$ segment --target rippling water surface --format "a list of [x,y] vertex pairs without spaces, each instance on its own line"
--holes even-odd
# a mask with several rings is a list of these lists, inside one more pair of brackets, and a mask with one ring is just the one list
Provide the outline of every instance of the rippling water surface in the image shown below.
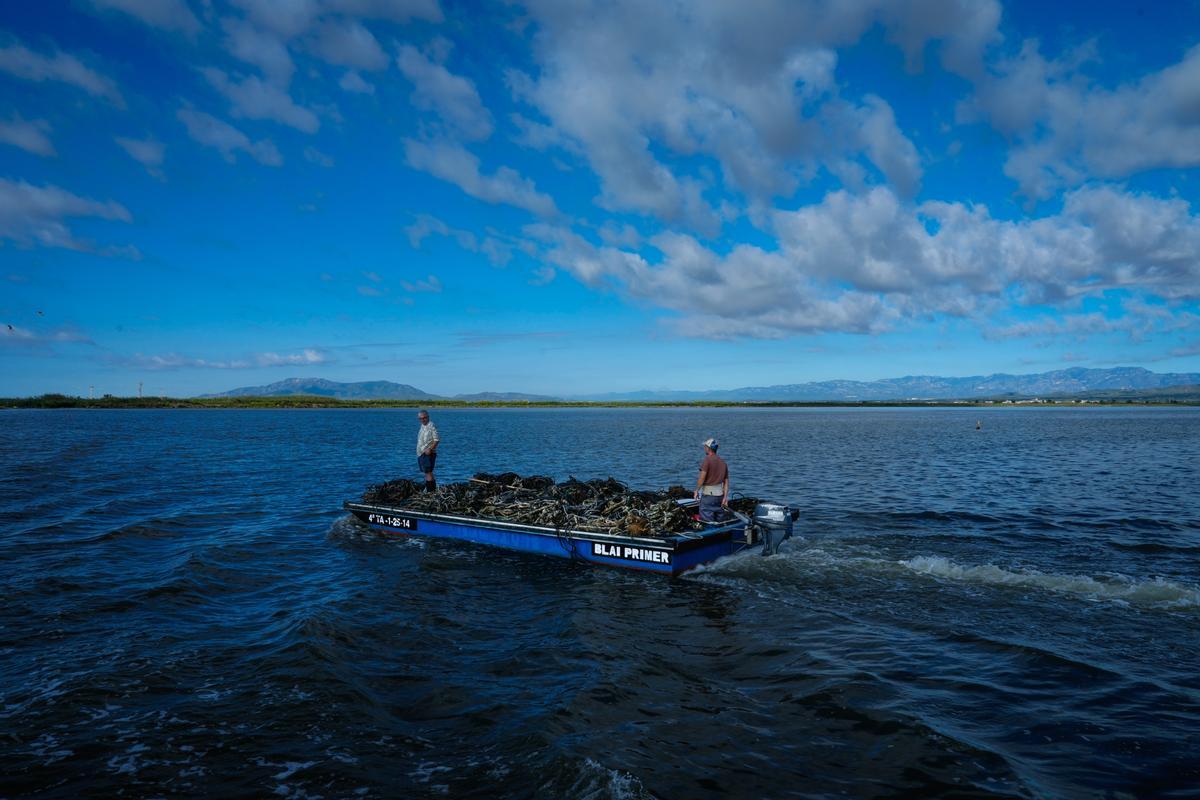
[[738,556],[676,581],[448,542],[381,537],[352,521],[339,507],[370,483],[415,472],[413,411],[6,411],[0,420],[0,796],[195,795],[321,797],[1123,797],[1192,797],[1200,784],[1200,412],[1194,409],[996,409],[911,410],[438,410],[441,481],[506,470],[585,478],[611,475],[642,489],[692,481],[706,435],[721,438],[735,490],[799,504],[803,521],[778,557]]

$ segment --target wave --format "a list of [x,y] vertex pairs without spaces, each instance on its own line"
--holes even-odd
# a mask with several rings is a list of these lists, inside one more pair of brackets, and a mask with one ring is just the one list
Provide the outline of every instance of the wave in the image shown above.
[[871,511],[859,512],[849,515],[857,519],[877,520],[887,522],[924,522],[928,521],[943,522],[963,522],[981,524],[1003,524],[1010,521],[1002,517],[968,511],[948,510],[943,511],[927,509],[916,511]]
[[756,552],[748,551],[690,571],[687,577],[711,583],[749,585],[761,591],[770,591],[799,583],[810,586],[818,584],[823,580],[843,580],[848,573],[864,580],[870,575],[881,576],[901,571],[943,580],[989,586],[1036,589],[1086,600],[1104,601],[1157,610],[1200,610],[1200,586],[1155,577],[1138,579],[1120,575],[1095,576],[1047,572],[1032,569],[1006,568],[990,564],[978,565],[960,564],[944,556],[922,555],[900,560],[880,557],[880,553],[870,548],[853,547],[848,550],[831,547],[828,541],[816,546],[787,542],[780,554],[764,558]]
[[574,775],[567,790],[559,795],[591,800],[649,800],[653,796],[635,776],[619,770],[609,768],[589,757],[576,767]]
[[1127,551],[1153,554],[1200,553],[1200,545],[1179,545],[1157,542],[1129,542],[1118,540],[1109,540],[1108,545],[1115,549]]
[[1035,570],[1012,570],[992,565],[963,566],[941,556],[919,556],[895,563],[914,572],[947,580],[999,586],[1034,588],[1093,599],[1124,602],[1134,605],[1165,609],[1200,609],[1200,588],[1159,578],[1138,580],[1121,576],[1094,577],[1082,575],[1046,573]]
[[330,524],[327,535],[331,540],[353,544],[372,544],[387,543],[417,549],[426,549],[430,541],[424,537],[381,532],[370,527],[352,515],[348,514],[337,518]]
[[1149,531],[1166,531],[1170,532],[1194,530],[1199,526],[1194,521],[1130,516],[1132,517],[1111,517],[1094,520],[1077,518],[1072,521],[1075,526],[1104,530],[1111,529]]

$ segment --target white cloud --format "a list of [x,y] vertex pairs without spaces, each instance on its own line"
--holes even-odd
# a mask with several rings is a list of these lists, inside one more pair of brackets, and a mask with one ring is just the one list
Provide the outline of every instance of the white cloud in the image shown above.
[[272,352],[258,353],[253,359],[256,366],[288,366],[322,364],[328,363],[332,360],[328,354],[316,349],[305,349],[297,353],[287,354],[280,354]]
[[386,67],[389,59],[372,34],[358,21],[343,18],[322,22],[314,33],[309,43],[309,48],[312,53],[328,63],[349,68],[376,71]]
[[995,71],[980,81],[975,97],[961,106],[959,116],[962,121],[985,119],[1015,142],[1004,170],[1030,198],[1049,198],[1064,187],[1076,186],[1095,178],[1120,178],[1155,168],[1189,168],[1200,166],[1200,117],[1193,111],[1200,103],[1200,46],[1192,47],[1178,63],[1111,89],[1096,85],[1084,75],[1092,54],[1089,49],[1073,52],[1056,61],[1042,57],[1036,42],[1026,41],[1017,55],[999,63]]
[[321,4],[316,0],[232,0],[233,4],[243,10],[249,19],[259,26],[280,36],[286,40],[296,37],[309,29],[322,11]]
[[475,236],[468,231],[458,231],[449,227],[444,221],[427,214],[420,214],[412,225],[408,226],[404,229],[411,246],[415,249],[419,248],[424,240],[433,234],[444,236],[458,235],[460,245],[466,249],[473,249],[475,245]]
[[433,22],[443,22],[443,15],[437,0],[329,0],[329,8],[337,12],[375,19],[386,20],[399,23],[404,23],[417,19]]
[[1117,331],[1131,331],[1138,322],[1132,318],[1113,319],[1098,312],[1070,315],[1064,317],[1033,320],[1014,323],[985,331],[985,336],[995,339],[1032,338],[1049,338],[1058,339],[1064,336],[1079,338]]
[[[550,125],[516,116],[523,143],[544,148],[568,140],[584,155],[600,181],[600,204],[607,209],[636,212],[711,235],[729,214],[712,199],[719,188],[743,194],[753,205],[764,206],[774,197],[790,195],[830,165],[854,180],[874,182],[872,169],[907,197],[915,192],[922,175],[917,150],[900,129],[889,105],[878,97],[846,98],[836,80],[836,48],[854,43],[877,24],[917,69],[927,44],[937,41],[942,64],[964,75],[977,75],[985,48],[998,39],[999,4],[961,0],[862,0],[852,3],[769,0],[755,4],[753,12],[721,0],[700,0],[685,4],[625,2],[574,4],[534,0],[536,76],[511,72],[507,77],[515,99],[533,104]],[[689,167],[699,156],[718,162],[723,185]]]
[[534,183],[508,167],[501,166],[491,175],[482,175],[478,158],[457,144],[446,142],[421,142],[414,140],[405,140],[404,144],[407,163],[413,168],[455,184],[467,194],[489,203],[511,205],[541,216],[552,216],[558,213],[554,202],[550,196],[537,191]]
[[900,194],[911,197],[916,194],[922,174],[916,148],[903,134],[897,125],[891,107],[884,101],[875,95],[867,95],[862,107],[855,110],[861,137],[861,144],[869,159],[888,179]]
[[50,128],[49,122],[43,120],[25,120],[19,114],[15,114],[8,122],[0,121],[0,141],[27,151],[31,153],[45,157],[56,156],[56,151],[48,135]]
[[5,323],[0,326],[0,347],[5,347],[29,349],[40,349],[57,344],[69,343],[95,345],[94,341],[74,328],[65,327],[47,331],[36,331]]
[[375,86],[363,79],[357,72],[351,71],[347,71],[339,81],[339,87],[346,91],[359,94],[375,94]]
[[169,31],[178,31],[188,34],[195,34],[201,29],[201,25],[184,0],[91,0],[93,6],[101,9],[118,11],[131,15],[149,26]]
[[647,268],[646,261],[638,254],[607,247],[597,247],[575,232],[565,227],[543,223],[535,223],[524,227],[524,233],[531,238],[542,243],[545,249],[539,256],[573,275],[584,284],[594,288],[619,285],[630,281]]
[[441,293],[443,289],[441,282],[436,276],[431,274],[425,279],[412,282],[402,280],[401,285],[404,290],[411,293]]
[[12,181],[0,177],[0,239],[7,239],[23,246],[36,245],[105,253],[86,242],[76,239],[64,220],[75,218],[92,218],[124,222],[133,221],[129,211],[114,201],[98,201],[81,197],[55,186],[35,186],[22,181]]
[[414,223],[404,229],[412,247],[417,250],[427,238],[434,235],[452,238],[463,249],[469,252],[483,254],[493,266],[505,266],[513,257],[513,244],[511,240],[502,239],[499,234],[489,229],[488,234],[480,237],[469,231],[451,227],[441,220],[429,215],[423,214],[418,216]]
[[557,274],[556,270],[552,267],[544,266],[534,270],[533,277],[529,279],[528,284],[535,286],[543,286],[553,282]]
[[[686,335],[722,338],[737,336],[776,337],[818,331],[875,332],[907,321],[943,316],[965,318],[985,327],[998,310],[1011,304],[1070,303],[1118,288],[1185,304],[1200,299],[1200,221],[1183,202],[1124,192],[1112,187],[1091,187],[1068,194],[1060,214],[1019,222],[993,219],[984,207],[932,201],[913,207],[889,189],[878,187],[862,195],[833,191],[820,203],[792,211],[777,211],[772,220],[779,245],[770,250],[742,243],[722,254],[681,233],[661,233],[649,242],[662,256],[652,261],[637,253],[594,244],[567,228],[544,224],[526,226],[525,233],[542,245],[541,260],[570,273],[588,286],[611,288],[627,296],[684,315],[676,327]],[[1165,329],[1164,315],[1179,323],[1185,311],[1130,301],[1123,313],[1140,322],[1113,326],[1134,335],[1152,318],[1156,329]],[[1034,329],[1009,328],[1008,335],[1033,335]]]
[[332,168],[335,162],[331,157],[313,147],[306,147],[303,154],[306,160],[319,166],[327,168]]
[[575,140],[569,138],[553,126],[533,121],[523,115],[514,113],[509,118],[518,131],[513,140],[519,145],[537,150],[547,150],[553,148],[559,148],[576,155],[583,155]]
[[125,137],[116,137],[115,141],[131,158],[142,164],[151,175],[161,178],[163,176],[160,168],[164,159],[165,145],[152,137],[143,140],[139,140]]
[[1168,357],[1183,357],[1200,355],[1200,339],[1195,339],[1179,347],[1175,348],[1169,352]]
[[223,359],[217,360],[186,356],[176,353],[149,355],[138,353],[129,358],[118,359],[128,366],[155,371],[191,368],[232,370],[287,366],[307,366],[334,363],[332,356],[324,350],[317,348],[308,348],[292,353],[264,352],[231,359]]
[[438,23],[444,18],[436,0],[231,0],[232,4],[241,9],[254,24],[277,35],[286,41],[311,32],[323,20],[351,17],[382,20],[404,24],[417,18]]
[[1195,299],[1200,297],[1200,218],[1192,214],[1186,201],[1179,199],[1160,199],[1149,195],[1120,192],[1110,187],[1078,189],[1066,196],[1061,218],[1075,221],[1090,231],[1089,241],[1093,266],[1084,281],[1116,287],[1139,288],[1172,299]]
[[493,236],[485,236],[479,246],[479,250],[493,266],[503,267],[512,260],[513,254],[513,248],[511,244]]
[[493,128],[491,116],[485,108],[473,83],[465,78],[451,73],[442,65],[431,61],[410,45],[401,46],[397,60],[400,70],[414,86],[412,101],[417,108],[435,111],[456,135],[469,140],[483,140],[491,135]]
[[178,111],[176,116],[186,127],[190,137],[198,143],[219,150],[228,162],[234,163],[236,151],[242,151],[261,163],[270,166],[281,166],[283,160],[273,142],[267,139],[252,142],[245,134],[232,126],[206,113],[184,108]]
[[1155,337],[1200,328],[1200,315],[1182,308],[1162,303],[1149,303],[1134,294],[1114,303],[1111,311],[1059,314],[984,328],[983,334],[990,339],[1026,339],[1041,340],[1041,346],[1060,343],[1065,339],[1081,341],[1097,336],[1118,334],[1136,342],[1143,342]]
[[639,248],[642,243],[642,236],[634,227],[628,224],[619,224],[610,220],[603,225],[597,232],[601,239],[606,243],[613,246],[632,248]]
[[283,87],[288,86],[295,69],[295,65],[286,45],[277,34],[265,31],[242,20],[234,19],[224,19],[221,23],[226,33],[225,47],[235,58],[258,67],[273,84]]
[[72,55],[57,52],[48,57],[32,51],[20,44],[10,44],[0,48],[0,70],[24,79],[36,82],[55,81],[74,86],[93,96],[105,99],[119,107],[124,107],[124,100],[115,82],[89,68]]
[[307,133],[314,133],[321,127],[317,116],[309,109],[296,105],[287,92],[254,76],[248,76],[240,81],[235,81],[219,69],[206,68],[201,71],[209,82],[230,101],[234,116],[255,119],[266,119],[295,128]]
[[1029,303],[1058,302],[1115,288],[1138,287],[1171,298],[1200,296],[1200,223],[1184,202],[1122,192],[1110,187],[1090,187],[1067,194],[1061,214],[1017,222],[992,219],[985,207],[929,201],[913,209],[882,188],[861,197],[835,191],[819,205],[775,215],[781,249],[806,273],[833,283],[845,283],[861,290],[903,297],[912,314],[944,313],[963,314],[973,311],[974,301],[962,298],[1007,298]]

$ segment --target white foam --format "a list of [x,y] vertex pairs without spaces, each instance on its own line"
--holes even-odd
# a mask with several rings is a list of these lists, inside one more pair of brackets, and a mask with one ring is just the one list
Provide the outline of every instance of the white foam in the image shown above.
[[275,780],[283,781],[290,777],[298,771],[314,766],[317,762],[313,761],[307,762],[285,762],[281,765],[272,765],[275,766],[282,766],[283,770],[273,776]]
[[439,774],[453,772],[451,767],[430,762],[423,761],[413,770],[409,772],[409,776],[413,778],[420,783],[429,784],[434,776]]
[[971,566],[960,565],[942,556],[918,556],[913,558],[896,562],[901,566],[912,571],[942,579],[989,585],[1035,588],[1053,592],[1075,595],[1091,599],[1121,602],[1142,606],[1171,609],[1200,609],[1200,588],[1165,580],[1159,577],[1141,580],[1120,576],[1093,577],[1084,575],[1045,573],[1037,570],[1007,569],[990,564]]
[[1093,576],[1004,567],[993,564],[963,565],[943,556],[921,555],[906,559],[885,558],[875,549],[860,545],[841,550],[827,542],[822,546],[786,548],[778,555],[764,558],[753,552],[735,555],[689,572],[686,576],[706,583],[747,588],[760,594],[777,590],[779,586],[842,574],[893,572],[900,570],[943,580],[986,586],[1034,589],[1081,599],[1150,609],[1193,611],[1200,610],[1200,586],[1156,577],[1136,578],[1117,574]]
[[639,800],[650,797],[640,780],[627,773],[605,767],[591,758],[586,758],[585,763],[589,775],[573,786],[574,796],[591,800],[606,798],[613,800]]

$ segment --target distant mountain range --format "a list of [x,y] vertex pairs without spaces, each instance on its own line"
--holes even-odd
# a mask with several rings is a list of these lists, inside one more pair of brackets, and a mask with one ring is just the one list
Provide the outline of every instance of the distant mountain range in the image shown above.
[[1131,392],[1200,383],[1200,373],[1155,373],[1143,368],[1122,367],[1107,369],[1074,368],[1037,374],[1014,375],[1001,373],[983,376],[960,377],[912,376],[868,382],[854,381],[830,381],[706,391],[648,391],[602,394],[579,399],[652,402],[661,401],[829,401],[833,402],[931,400],[986,398],[1067,396],[1099,391]]
[[536,394],[484,392],[448,396],[431,394],[410,385],[384,381],[343,383],[321,379],[293,378],[263,386],[245,387],[203,397],[228,397],[311,395],[341,399],[438,400],[534,402],[555,400],[661,402],[721,401],[734,402],[829,402],[943,400],[985,398],[1064,397],[1102,392],[1106,397],[1200,384],[1200,373],[1155,373],[1143,368],[1123,367],[1107,369],[1074,368],[1026,375],[997,374],[966,377],[911,376],[877,381],[830,381],[706,391],[638,391],[555,397]]
[[307,395],[348,400],[384,399],[389,400],[437,400],[450,399],[474,402],[548,401],[556,398],[539,395],[516,393],[483,392],[450,396],[433,395],[410,385],[388,381],[342,382],[311,378],[292,378],[266,385],[237,388],[227,392],[204,395],[200,397],[237,397],[256,396],[261,397]]

